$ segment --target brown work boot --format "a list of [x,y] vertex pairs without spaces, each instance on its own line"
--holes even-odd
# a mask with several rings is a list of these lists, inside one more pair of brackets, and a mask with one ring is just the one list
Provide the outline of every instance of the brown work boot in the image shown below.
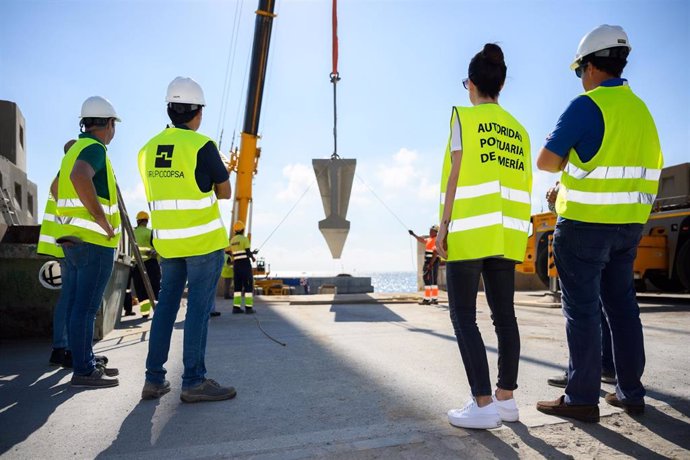
[[598,405],[569,405],[565,403],[565,396],[563,395],[553,401],[539,401],[537,404],[537,410],[543,413],[556,416],[570,418],[584,422],[593,423],[599,422],[599,410]]
[[643,413],[645,409],[645,402],[634,404],[626,403],[618,399],[617,395],[614,393],[608,393],[605,397],[605,401],[610,405],[624,409],[625,412],[630,415],[639,415]]

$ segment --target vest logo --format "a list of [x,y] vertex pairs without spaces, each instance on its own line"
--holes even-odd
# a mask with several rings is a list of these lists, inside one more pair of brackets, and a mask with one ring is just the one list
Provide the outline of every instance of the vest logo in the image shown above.
[[157,168],[172,168],[172,160],[174,145],[159,145],[157,149],[154,167]]

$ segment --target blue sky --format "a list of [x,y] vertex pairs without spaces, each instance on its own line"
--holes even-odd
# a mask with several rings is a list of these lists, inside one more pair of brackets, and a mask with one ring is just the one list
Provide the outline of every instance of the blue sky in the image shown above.
[[[348,214],[352,227],[341,260],[333,260],[316,224],[324,216],[317,188],[314,184],[272,237],[267,238],[314,180],[311,158],[328,158],[332,151],[332,88],[328,78],[331,68],[330,1],[278,0],[260,126],[262,154],[254,184],[253,242],[275,272],[335,272],[406,271],[414,269],[412,240],[398,219],[421,234],[437,219],[439,180],[451,106],[470,104],[461,83],[470,59],[487,42],[498,42],[505,52],[509,75],[499,102],[525,125],[531,137],[533,158],[569,101],[583,90],[569,66],[582,35],[602,23],[623,25],[633,47],[625,73],[634,91],[645,100],[656,120],[667,166],[690,160],[690,70],[690,3],[686,1],[432,1],[341,0],[339,7],[340,71],[343,80],[338,84],[339,152],[342,157],[358,159],[357,173]],[[192,76],[204,87],[207,103],[200,131],[218,140],[220,120],[225,119],[222,151],[227,152],[234,129],[240,130],[246,97],[244,85],[257,1],[59,1],[5,0],[0,3],[0,98],[17,102],[26,119],[29,178],[39,185],[39,207],[43,209],[49,183],[59,167],[64,142],[78,134],[78,116],[82,100],[97,93],[111,100],[123,120],[108,150],[130,214],[146,207],[136,163],[139,147],[166,125],[165,89],[175,75]],[[533,210],[541,211],[544,191],[558,176],[534,171]],[[234,56],[228,98],[222,99],[229,53]],[[230,222],[230,203],[223,207],[226,223]],[[369,186],[397,217],[393,216],[369,190]],[[228,51],[235,35],[234,55]]]

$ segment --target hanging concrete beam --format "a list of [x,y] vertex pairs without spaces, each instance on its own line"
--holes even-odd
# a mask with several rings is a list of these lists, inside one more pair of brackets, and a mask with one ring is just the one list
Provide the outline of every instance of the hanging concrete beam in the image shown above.
[[350,222],[346,220],[356,164],[356,159],[334,159],[313,159],[312,161],[318,184],[326,217],[327,218],[319,222],[319,228],[327,243],[334,259],[340,259],[350,227]]

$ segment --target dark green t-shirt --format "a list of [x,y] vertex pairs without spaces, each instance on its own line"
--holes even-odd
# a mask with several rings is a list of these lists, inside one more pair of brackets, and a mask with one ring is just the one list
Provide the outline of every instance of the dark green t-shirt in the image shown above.
[[106,161],[106,150],[99,139],[87,133],[81,133],[78,138],[89,138],[97,140],[99,143],[90,145],[81,151],[77,158],[88,163],[93,169],[95,173],[92,180],[97,194],[100,198],[108,200],[110,199],[107,180]]

